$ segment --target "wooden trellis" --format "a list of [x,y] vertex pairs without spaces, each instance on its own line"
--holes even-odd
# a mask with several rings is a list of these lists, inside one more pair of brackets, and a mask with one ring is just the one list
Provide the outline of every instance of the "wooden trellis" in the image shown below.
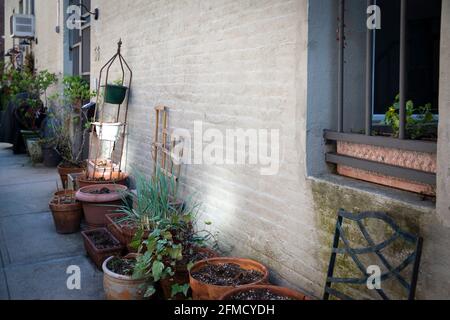
[[169,108],[165,106],[155,106],[156,118],[154,141],[152,145],[152,156],[154,164],[154,175],[155,177],[158,169],[167,177],[174,180],[177,188],[181,172],[181,160],[183,156],[183,151],[180,147],[178,152],[175,147],[183,142],[174,138],[171,134],[169,127]]

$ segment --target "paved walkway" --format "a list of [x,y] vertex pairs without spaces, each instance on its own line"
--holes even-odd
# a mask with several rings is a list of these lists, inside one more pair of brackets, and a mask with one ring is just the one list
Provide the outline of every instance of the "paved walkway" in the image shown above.
[[[51,214],[47,204],[56,188],[56,182],[59,178],[55,169],[49,169],[41,166],[35,167],[31,166],[29,158],[23,155],[13,155],[9,145],[0,143],[0,300],[11,299],[84,299],[103,299],[102,273],[97,270],[86,256],[80,234],[70,235],[58,235],[55,231]],[[66,272],[67,268],[72,265],[80,266],[81,272],[81,290],[68,290],[66,284],[68,276]]]

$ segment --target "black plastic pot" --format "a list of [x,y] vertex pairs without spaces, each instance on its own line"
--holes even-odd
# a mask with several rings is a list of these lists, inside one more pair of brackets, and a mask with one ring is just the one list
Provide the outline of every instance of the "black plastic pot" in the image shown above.
[[51,168],[57,167],[62,161],[62,160],[61,156],[57,153],[53,147],[45,146],[42,147],[43,160],[44,166]]
[[125,99],[128,88],[124,86],[108,84],[105,89],[105,102],[111,104],[122,104]]

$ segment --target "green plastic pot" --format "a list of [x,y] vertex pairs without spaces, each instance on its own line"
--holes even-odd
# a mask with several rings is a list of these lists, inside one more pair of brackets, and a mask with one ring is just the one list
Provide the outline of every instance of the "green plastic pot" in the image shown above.
[[108,84],[105,89],[105,102],[111,104],[122,104],[125,99],[128,88],[124,86]]

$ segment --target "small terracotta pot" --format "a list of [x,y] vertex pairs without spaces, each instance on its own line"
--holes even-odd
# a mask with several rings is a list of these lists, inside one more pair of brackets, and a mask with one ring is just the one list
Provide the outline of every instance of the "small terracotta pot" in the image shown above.
[[[92,229],[102,227],[106,227],[107,224],[106,215],[113,213],[122,205],[122,193],[126,191],[127,187],[120,185],[92,185],[90,186],[84,187],[77,191],[76,196],[78,201],[82,202],[86,221],[89,229]],[[106,188],[112,191],[112,193],[106,194],[92,194],[91,192],[99,191],[104,188]]]
[[57,168],[63,187],[63,188],[67,188],[68,179],[68,175],[71,174],[81,173],[84,172],[85,169],[84,168],[72,167],[64,167],[60,164]]
[[127,186],[127,182],[128,176],[127,174],[123,174],[121,179],[117,180],[100,181],[90,180],[86,179],[86,177],[79,177],[78,176],[77,181],[79,188],[81,188],[93,185],[98,185],[113,184]]
[[[106,297],[107,300],[145,300],[145,288],[142,287],[146,284],[146,279],[136,280],[129,276],[125,276],[117,274],[108,269],[107,265],[110,260],[115,257],[110,257],[103,262],[102,268],[104,273],[104,277],[103,284]],[[125,258],[136,258],[136,255],[129,255]]]
[[292,300],[309,300],[311,299],[301,293],[287,288],[275,286],[267,285],[248,285],[250,286],[245,286],[234,289],[230,291],[223,295],[220,299],[221,300],[231,301],[234,295],[252,290],[267,290],[275,294],[288,298]]
[[[122,253],[124,248],[116,238],[105,228],[98,229],[87,231],[81,232],[84,240],[84,244],[86,251],[99,270],[102,270],[102,265],[106,259],[112,256],[120,256]],[[91,234],[100,230],[105,231],[117,245],[104,249],[98,249],[93,242],[90,237]]]
[[[54,222],[57,233],[62,234],[70,234],[78,232],[80,228],[81,220],[83,215],[81,203],[78,202],[70,204],[58,204],[51,201],[49,204],[50,209],[52,212]],[[56,196],[66,195],[64,194],[75,196],[75,193],[72,191],[65,191]]]
[[[176,297],[172,297],[172,285],[177,284],[182,285],[187,284],[190,282],[188,269],[187,265],[177,265],[175,268],[175,275],[170,278],[162,279],[160,282],[161,288],[165,299],[167,300],[171,299],[178,300],[184,300],[187,298],[182,294],[177,295]],[[219,256],[216,252],[208,248],[197,248],[198,252],[203,252],[208,254],[209,258],[214,258]]]
[[265,266],[253,260],[237,258],[214,258],[197,262],[191,269],[189,273],[190,283],[194,300],[218,300],[226,293],[231,290],[235,289],[235,287],[227,286],[220,286],[207,284],[197,280],[192,277],[192,273],[197,272],[205,266],[209,264],[227,264],[229,263],[239,265],[242,269],[259,271],[263,274],[263,278],[257,282],[247,285],[256,285],[268,283],[269,272]]

